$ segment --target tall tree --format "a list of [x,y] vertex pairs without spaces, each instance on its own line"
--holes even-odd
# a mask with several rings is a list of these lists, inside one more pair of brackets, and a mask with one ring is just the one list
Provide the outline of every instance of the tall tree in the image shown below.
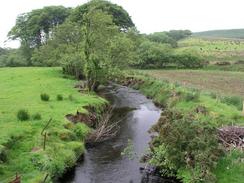
[[106,73],[108,70],[110,65],[108,64],[109,60],[108,53],[109,45],[114,37],[119,34],[118,27],[114,24],[111,16],[101,10],[92,9],[84,15],[83,20],[84,45],[85,65],[85,71],[87,79],[87,82],[89,90],[96,90],[100,82],[106,77]]
[[48,40],[52,33],[52,29],[56,26],[62,24],[69,15],[70,13],[70,9],[62,6],[48,6],[50,7],[45,7],[41,9],[37,9],[30,12],[19,15],[17,18],[15,26],[12,28],[8,34],[8,37],[13,40],[20,40],[23,53],[30,62],[30,60],[31,54],[33,49],[40,46],[40,45],[45,44]]
[[102,10],[102,11],[107,13],[107,14],[112,16],[113,19],[112,19],[116,26],[117,25],[121,30],[126,31],[130,28],[135,26],[131,18],[127,12],[122,7],[105,0],[92,0],[87,3],[82,5],[75,8],[70,17],[72,21],[77,22],[82,24],[84,20],[84,15],[86,14],[92,9]]
[[52,30],[52,39],[48,40],[47,44],[41,46],[35,49],[32,56],[32,61],[33,65],[42,66],[62,66],[64,73],[73,75],[79,78],[83,77],[84,56],[82,52],[83,46],[81,43],[82,39],[81,29],[80,25],[67,21],[66,22]]

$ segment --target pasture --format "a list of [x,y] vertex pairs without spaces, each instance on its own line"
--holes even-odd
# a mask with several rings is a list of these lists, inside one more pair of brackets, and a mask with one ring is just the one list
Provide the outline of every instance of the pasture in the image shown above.
[[182,85],[199,89],[206,91],[214,92],[218,93],[222,95],[233,95],[240,96],[244,98],[244,73],[242,72],[235,72],[215,71],[193,70],[142,70],[143,73],[158,79],[165,80],[172,82],[180,83]]
[[192,37],[185,39],[178,42],[179,47],[177,51],[183,51],[187,49],[193,50],[197,52],[202,56],[204,60],[209,61],[213,64],[223,61],[233,63],[233,62],[242,61],[244,57],[244,40],[240,39],[234,39],[214,38],[207,38],[193,37]]
[[[0,136],[0,183],[9,182],[11,178],[17,172],[21,175],[23,182],[30,183],[42,181],[47,174],[52,175],[60,175],[67,167],[75,164],[76,160],[84,151],[84,145],[83,141],[85,136],[89,129],[83,124],[76,125],[76,128],[73,128],[73,124],[67,121],[65,115],[71,113],[76,113],[77,110],[82,111],[82,106],[93,105],[100,105],[104,103],[104,100],[92,94],[81,94],[73,87],[77,81],[66,78],[62,75],[61,68],[1,68],[0,71],[0,127],[1,131]],[[42,131],[50,118],[52,118],[50,125],[44,130],[47,134],[46,139],[46,146],[44,150]],[[41,100],[40,94],[45,94],[50,99]],[[20,118],[17,114],[20,110],[24,110],[27,114],[20,113]]]

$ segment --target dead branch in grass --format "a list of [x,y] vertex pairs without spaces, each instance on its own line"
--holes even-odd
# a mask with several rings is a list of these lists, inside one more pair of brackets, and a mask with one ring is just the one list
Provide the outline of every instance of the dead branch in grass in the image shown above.
[[220,142],[228,149],[233,148],[237,148],[244,149],[244,127],[233,126],[229,126],[227,127],[226,127],[218,129],[218,137]]

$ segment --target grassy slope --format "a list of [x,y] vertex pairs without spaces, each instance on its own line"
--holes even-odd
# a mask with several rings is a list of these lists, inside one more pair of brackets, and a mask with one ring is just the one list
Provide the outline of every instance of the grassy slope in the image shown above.
[[215,30],[199,32],[193,33],[193,36],[201,37],[205,37],[222,38],[244,38],[244,29],[229,29],[225,30]]
[[213,71],[191,70],[144,70],[143,73],[145,73],[149,75],[158,79],[167,80],[171,81],[172,82],[177,82],[181,84],[189,87],[193,87],[207,91],[212,91],[225,95],[235,95],[240,96],[244,98],[244,73],[240,72],[233,72],[217,71]]
[[[100,105],[106,101],[93,95],[80,94],[74,87],[75,81],[70,79],[62,78],[61,69],[57,68],[2,68],[0,71],[0,124],[0,150],[7,152],[7,162],[0,164],[0,182],[8,179],[17,172],[21,174],[24,182],[37,182],[43,179],[46,173],[52,174],[61,173],[68,166],[73,164],[76,159],[84,150],[83,145],[82,138],[78,138],[75,132],[75,127],[70,124],[66,129],[64,125],[68,123],[64,116],[69,113],[74,113],[78,110],[82,110],[82,106],[89,105]],[[22,108],[27,109],[31,115],[38,113],[42,115],[42,120],[35,120],[31,119],[24,122],[18,121],[16,115],[17,111]],[[43,137],[39,134],[49,118],[53,118],[53,121],[48,129],[48,134],[47,147],[46,152],[42,150]],[[46,102],[40,100],[40,95],[43,92],[50,94],[50,101]],[[89,129],[84,125],[79,125],[82,137]],[[63,95],[64,101],[56,101],[57,94]],[[72,101],[67,98],[72,95]],[[35,152],[32,151],[35,147]]]
[[230,62],[242,60],[244,59],[244,40],[230,39],[225,39],[205,38],[195,37],[191,37],[186,39],[179,41],[179,46],[178,51],[183,51],[186,49],[191,49],[196,51],[200,53],[206,60],[211,62],[218,61],[232,61]]
[[[223,103],[214,97],[205,93],[201,93],[197,100],[186,100],[181,97],[178,99],[174,97],[174,93],[180,93],[184,96],[185,94],[195,92],[193,90],[181,85],[166,82],[159,78],[157,73],[157,78],[155,81],[155,77],[149,76],[142,76],[137,74],[137,76],[145,81],[141,86],[137,86],[144,94],[151,97],[157,103],[166,104],[169,108],[173,109],[173,108],[185,113],[190,113],[194,111],[198,106],[204,106],[210,112],[207,116],[199,114],[199,118],[209,122],[210,124],[215,126],[230,125],[234,124],[237,125],[244,125],[244,119],[240,111],[234,106]],[[239,183],[243,183],[244,177],[244,165],[243,160],[244,154],[238,151],[232,151],[225,156],[221,158],[217,165],[215,172],[216,177],[218,183],[228,183],[232,182]],[[155,71],[149,71],[153,73]]]

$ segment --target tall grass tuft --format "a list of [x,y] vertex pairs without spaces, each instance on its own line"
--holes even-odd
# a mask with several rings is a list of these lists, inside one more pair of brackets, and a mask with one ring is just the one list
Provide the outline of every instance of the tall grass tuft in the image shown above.
[[63,100],[63,96],[60,94],[59,93],[56,97],[57,101],[62,101]]
[[36,113],[32,115],[33,120],[41,120],[41,118],[42,118],[40,113]]
[[27,110],[25,109],[20,109],[17,114],[17,116],[18,120],[23,121],[29,120],[30,116]]
[[44,101],[49,101],[50,98],[48,94],[44,93],[41,93],[40,96],[41,100]]

